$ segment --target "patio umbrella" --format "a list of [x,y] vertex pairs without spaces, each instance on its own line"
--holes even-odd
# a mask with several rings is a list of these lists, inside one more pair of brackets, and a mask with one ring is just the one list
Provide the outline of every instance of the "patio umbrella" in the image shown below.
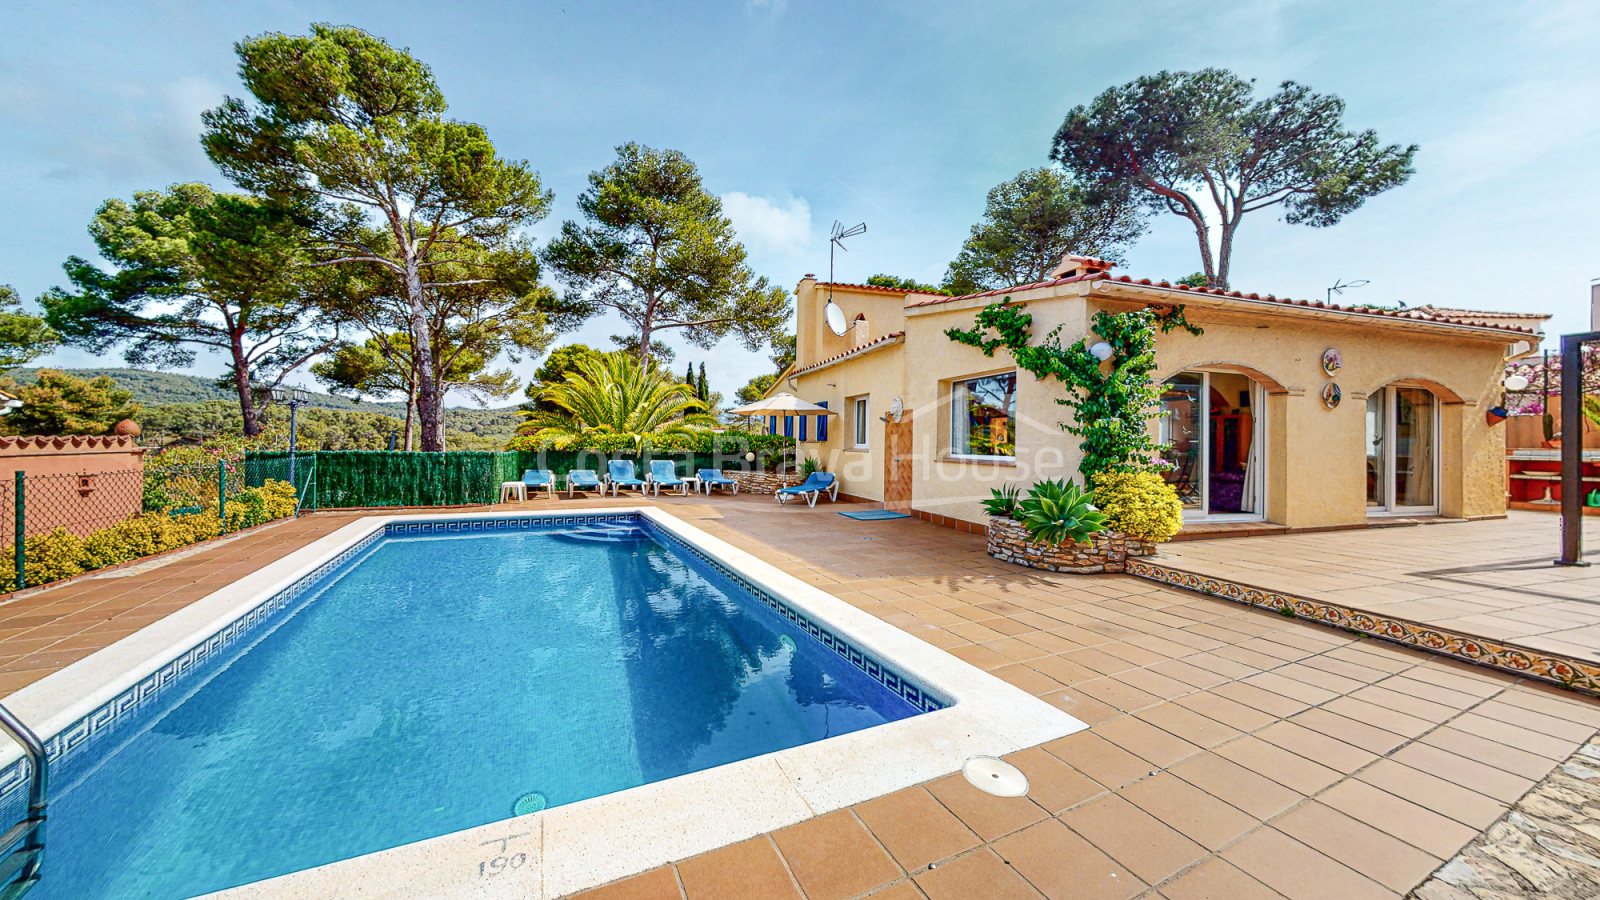
[[751,416],[837,415],[837,411],[805,401],[787,392],[783,392],[728,411],[733,414]]
[[806,401],[786,392],[782,392],[755,402],[730,410],[732,414],[747,416],[777,416],[838,415],[838,412]]

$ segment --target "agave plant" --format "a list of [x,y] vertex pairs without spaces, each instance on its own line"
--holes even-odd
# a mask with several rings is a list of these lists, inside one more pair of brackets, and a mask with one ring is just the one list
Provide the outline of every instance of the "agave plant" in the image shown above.
[[991,498],[981,502],[989,515],[1015,518],[1019,499],[1019,491],[1017,485],[1009,483],[998,489],[993,489]]
[[1035,485],[1017,506],[1017,518],[1034,539],[1054,545],[1083,542],[1106,527],[1107,517],[1092,504],[1093,491],[1083,491],[1075,483],[1058,480],[1048,480]]
[[518,432],[561,446],[595,433],[629,434],[640,437],[715,425],[715,419],[703,412],[704,406],[687,384],[653,365],[642,364],[631,354],[618,352],[578,360],[563,381],[549,386],[540,396],[562,408],[559,412],[538,411],[528,414]]

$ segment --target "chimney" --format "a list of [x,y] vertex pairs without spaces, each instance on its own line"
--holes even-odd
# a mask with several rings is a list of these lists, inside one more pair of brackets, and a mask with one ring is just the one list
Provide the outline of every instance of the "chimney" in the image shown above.
[[1115,264],[1105,260],[1070,253],[1065,254],[1056,267],[1050,272],[1049,277],[1054,279],[1101,274],[1112,268]]
[[1591,298],[1590,331],[1600,331],[1600,279],[1596,279],[1591,282]]
[[859,314],[853,324],[852,331],[855,348],[860,348],[871,342],[869,324],[864,314]]

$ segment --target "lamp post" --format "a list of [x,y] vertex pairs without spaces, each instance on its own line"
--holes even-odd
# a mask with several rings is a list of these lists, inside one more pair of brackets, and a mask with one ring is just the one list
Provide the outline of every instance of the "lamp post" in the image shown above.
[[296,471],[297,438],[296,413],[298,408],[309,403],[309,392],[303,388],[295,387],[286,388],[280,386],[271,388],[270,395],[275,402],[284,403],[289,407],[291,414],[289,477],[290,483],[298,491],[298,484],[295,477]]

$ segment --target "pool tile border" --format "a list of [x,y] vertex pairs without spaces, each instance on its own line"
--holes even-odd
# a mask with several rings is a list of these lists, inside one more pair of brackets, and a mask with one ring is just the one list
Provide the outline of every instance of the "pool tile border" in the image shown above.
[[1196,574],[1144,559],[1128,559],[1126,573],[1130,575],[1310,621],[1344,629],[1451,658],[1542,681],[1587,694],[1600,696],[1600,665],[1571,656],[1539,650],[1478,635],[1260,587],[1243,582]]

